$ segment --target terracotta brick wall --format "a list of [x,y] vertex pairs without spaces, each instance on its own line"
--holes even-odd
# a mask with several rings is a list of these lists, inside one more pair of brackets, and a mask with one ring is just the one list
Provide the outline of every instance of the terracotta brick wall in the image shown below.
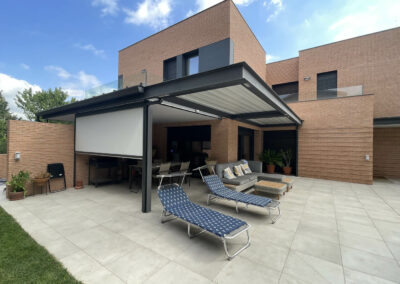
[[266,82],[271,86],[275,84],[278,84],[290,82],[294,82],[299,80],[299,58],[297,57],[277,62],[266,64]]
[[76,154],[76,181],[83,181],[83,184],[86,185],[88,184],[89,163],[89,156],[87,155]]
[[[295,77],[294,71],[298,63],[299,93],[299,100],[316,100],[317,78],[318,73],[337,70],[338,82],[338,88],[351,86],[362,85],[364,94],[375,94],[374,118],[384,117],[400,116],[400,47],[400,28],[393,29],[368,35],[321,46],[300,51],[298,59],[293,59],[267,64],[267,71],[266,80],[270,85],[293,81]],[[303,77],[310,77],[310,81],[304,81]]]
[[211,125],[211,149],[204,151],[208,153],[210,159],[214,159],[221,163],[235,161],[237,160],[238,134],[238,127],[241,126],[255,130],[254,145],[254,153],[255,159],[257,159],[262,150],[262,144],[263,134],[258,126],[257,127],[229,119],[223,119],[219,120],[201,121],[193,122],[162,124],[153,124],[153,145],[155,145],[160,152],[161,158],[165,160],[167,156],[167,127],[187,126],[206,125]]
[[8,154],[0,154],[0,178],[7,178],[7,164]]
[[234,4],[231,0],[226,0],[189,18],[155,34],[124,49],[119,52],[118,74],[123,74],[124,78],[124,85],[137,85],[143,78],[141,70],[146,69],[148,73],[148,84],[160,83],[163,79],[163,61],[170,58],[222,40],[230,37],[234,43],[234,63],[246,61],[258,74],[261,78],[265,78],[265,51],[258,41]]
[[[16,174],[21,170],[29,170],[31,177],[47,170],[47,164],[52,163],[63,163],[66,175],[67,187],[73,187],[74,137],[74,129],[73,125],[56,124],[25,121],[9,121],[8,132],[8,153],[10,153],[8,160],[8,179],[10,179],[12,174]],[[51,188],[55,190],[63,188],[63,181],[59,179],[51,181]],[[21,157],[19,161],[14,160],[14,152],[21,152]],[[30,194],[32,189],[31,183],[28,186],[28,194]]]
[[230,1],[225,1],[217,5],[155,34],[139,42],[120,51],[119,53],[118,74],[124,74],[124,80],[130,85],[136,85],[138,82],[129,82],[130,78],[136,77],[141,70],[145,69],[149,72],[148,83],[151,84],[163,81],[163,60],[179,55],[224,39],[229,38],[230,5]]
[[231,7],[230,10],[230,37],[234,43],[234,63],[245,61],[263,80],[265,77],[265,71],[266,53],[261,45],[255,36],[242,16],[237,8],[232,1],[228,1]]
[[395,128],[375,128],[374,131],[373,142],[374,140],[374,163],[373,168],[374,176],[385,177],[400,178],[400,126]]
[[[336,180],[360,183],[371,184],[373,179],[373,102],[374,96],[360,96],[356,97],[293,103],[289,105],[304,121],[303,125],[299,128],[298,137],[299,148],[298,157],[298,176]],[[370,155],[371,160],[366,162],[365,158],[366,154]]]

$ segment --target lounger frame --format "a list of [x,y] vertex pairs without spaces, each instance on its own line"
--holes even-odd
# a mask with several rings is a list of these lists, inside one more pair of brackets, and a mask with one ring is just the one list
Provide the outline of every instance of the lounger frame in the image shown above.
[[[275,218],[271,217],[271,223],[274,224],[281,216],[280,206],[280,202],[278,201],[273,200],[268,204],[265,207],[268,211],[269,216],[273,216],[271,214],[271,209],[278,210],[278,214],[274,217]],[[238,207],[239,203],[242,203],[246,205],[246,208],[248,208],[248,203],[243,202],[230,199],[215,195],[216,194],[210,193],[208,195],[207,201],[207,205],[209,205],[212,200],[217,199],[221,199],[233,201],[236,203],[236,213],[239,213],[239,209]],[[193,169],[193,171],[198,170],[201,176],[203,182],[205,182],[204,177],[201,170],[206,169],[208,169],[209,165],[206,165]],[[212,168],[213,172],[214,175],[215,173],[214,168]],[[262,206],[259,206],[254,205],[252,206],[260,207]]]
[[[252,206],[254,206],[262,208],[266,208],[268,211],[269,216],[271,216],[271,223],[274,224],[281,216],[280,205],[279,201],[278,201],[273,200],[264,207],[259,206],[255,205]],[[250,205],[252,205],[247,203],[231,199],[230,199],[215,195],[216,194],[209,193],[208,196],[207,201],[207,205],[209,205],[212,200],[216,199],[220,199],[227,200],[235,202],[236,213],[239,213],[239,206],[238,208],[239,203],[242,203],[246,205],[246,209]],[[279,211],[278,212],[278,214],[274,217],[272,217],[271,213],[271,209]]]
[[[196,237],[205,232],[216,236],[221,239],[223,244],[225,253],[229,261],[246,249],[250,246],[250,241],[249,228],[251,227],[248,223],[239,228],[229,234],[225,235],[222,237],[217,235],[187,221],[171,213],[164,209],[163,210],[161,216],[161,223],[165,223],[173,220],[178,219],[182,221],[187,224],[187,234],[190,239]],[[236,251],[231,254],[228,249],[227,241],[235,238],[242,234],[242,233],[246,233],[247,237],[247,241],[245,245]],[[191,231],[192,226],[201,230],[198,232],[193,234]],[[178,186],[180,185],[174,184]]]

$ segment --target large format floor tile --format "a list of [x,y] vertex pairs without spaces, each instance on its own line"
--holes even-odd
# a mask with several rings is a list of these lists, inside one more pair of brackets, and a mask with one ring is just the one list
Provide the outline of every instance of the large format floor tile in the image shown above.
[[[231,261],[227,261],[222,242],[219,238],[207,233],[192,239],[188,238],[186,224],[178,219],[161,225],[160,220],[162,206],[154,189],[152,193],[152,212],[145,214],[141,213],[141,193],[131,193],[124,184],[103,186],[96,188],[89,186],[82,190],[69,190],[47,195],[38,195],[16,202],[10,202],[0,195],[0,203],[34,239],[48,250],[78,279],[86,283],[239,283],[247,282],[258,283],[308,284],[313,283],[400,283],[400,185],[381,180],[371,186],[305,178],[295,178],[295,187],[280,200],[282,217],[273,225],[266,211],[250,205],[248,209],[241,205],[239,215],[235,211],[233,202],[217,200],[210,205],[211,209],[243,220],[250,224],[251,246]],[[190,199],[201,205],[206,206],[207,189],[199,179],[192,179],[190,188],[186,183],[184,188]],[[245,235],[228,242],[228,249],[233,252],[246,242]]]
[[358,250],[345,247],[342,247],[342,253],[343,263],[344,267],[359,271],[388,280],[393,281],[399,281],[400,277],[400,268],[397,262],[392,258],[385,257]]

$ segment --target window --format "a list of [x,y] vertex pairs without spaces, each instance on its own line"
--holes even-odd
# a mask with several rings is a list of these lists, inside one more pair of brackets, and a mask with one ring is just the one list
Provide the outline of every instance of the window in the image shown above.
[[172,59],[165,60],[164,63],[164,81],[176,79],[177,77],[177,63],[176,58],[170,58]]
[[272,86],[272,88],[279,96],[283,101],[288,102],[294,102],[298,101],[298,82],[292,82],[288,83],[278,84]]
[[195,52],[185,55],[185,75],[190,75],[197,74],[199,71],[199,59],[198,52]]
[[122,89],[123,87],[123,75],[119,75],[118,78],[118,90]]
[[337,71],[333,71],[329,72],[321,73],[317,74],[317,99],[322,99],[333,98],[337,97]]

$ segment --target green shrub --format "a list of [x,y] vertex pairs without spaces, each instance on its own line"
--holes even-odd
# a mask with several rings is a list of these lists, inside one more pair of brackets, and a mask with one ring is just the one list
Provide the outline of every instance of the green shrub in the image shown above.
[[22,170],[16,175],[12,175],[11,181],[7,182],[8,187],[9,185],[10,187],[12,192],[25,192],[26,190],[26,183],[28,182],[29,178],[29,172],[27,171],[22,171]]

